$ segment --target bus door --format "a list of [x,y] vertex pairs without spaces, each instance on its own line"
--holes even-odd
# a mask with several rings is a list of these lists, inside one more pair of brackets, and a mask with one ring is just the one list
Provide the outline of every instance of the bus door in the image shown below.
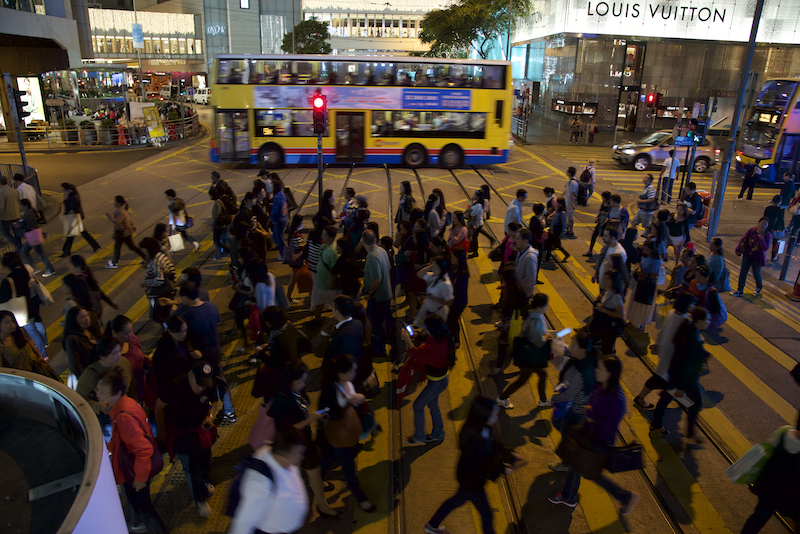
[[337,161],[346,161],[350,162],[363,161],[365,152],[364,147],[365,138],[364,134],[365,126],[364,112],[337,112],[336,119],[336,157]]
[[248,111],[221,111],[217,113],[217,136],[219,148],[219,155],[220,161],[250,161],[250,145],[248,125]]
[[797,160],[800,155],[800,134],[784,134],[781,137],[780,145],[775,155],[774,174],[775,182],[781,182],[784,173],[788,171],[797,177],[800,170],[800,165]]

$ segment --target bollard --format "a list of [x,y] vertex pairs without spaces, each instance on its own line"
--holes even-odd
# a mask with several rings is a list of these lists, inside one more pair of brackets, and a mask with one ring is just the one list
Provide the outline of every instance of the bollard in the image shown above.
[[786,244],[786,248],[784,252],[784,259],[779,279],[782,281],[785,281],[786,276],[791,259],[794,247],[796,242],[797,236],[791,236]]
[[561,129],[561,125],[559,122],[558,127],[557,142],[560,143]]

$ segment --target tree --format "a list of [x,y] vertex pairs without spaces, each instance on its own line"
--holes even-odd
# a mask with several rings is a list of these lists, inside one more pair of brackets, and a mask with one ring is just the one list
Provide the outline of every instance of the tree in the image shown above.
[[293,48],[293,35],[295,35],[295,49],[297,54],[331,54],[332,48],[329,42],[328,24],[313,17],[296,25],[293,31],[285,35],[280,49],[289,54],[294,53]]
[[[429,12],[421,22],[420,41],[431,45],[431,50],[425,55],[440,57],[463,57],[472,47],[482,59],[486,59],[498,36],[507,34],[509,30],[508,0],[460,0],[444,10],[438,9]],[[514,19],[528,17],[532,7],[530,0],[512,0],[512,26]]]

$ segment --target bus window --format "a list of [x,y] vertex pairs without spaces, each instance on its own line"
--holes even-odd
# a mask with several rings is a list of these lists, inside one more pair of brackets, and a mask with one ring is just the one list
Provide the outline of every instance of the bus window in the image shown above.
[[795,82],[787,80],[773,80],[764,84],[756,99],[755,106],[758,107],[777,108],[784,109],[792,99],[798,84]]
[[485,137],[486,113],[422,111],[423,112],[379,111],[372,111],[373,121],[371,128],[372,137],[392,136],[399,137],[458,137],[481,138]]
[[313,130],[312,110],[256,110],[255,114],[256,120],[255,137],[281,137],[285,136],[300,137],[312,137],[316,135]]

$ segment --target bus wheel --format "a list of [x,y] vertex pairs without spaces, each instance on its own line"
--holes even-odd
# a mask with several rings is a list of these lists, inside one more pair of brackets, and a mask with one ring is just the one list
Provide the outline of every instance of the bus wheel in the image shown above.
[[425,148],[419,144],[411,144],[405,150],[403,156],[403,163],[410,168],[418,168],[425,165],[427,161],[427,153]]
[[705,172],[709,166],[707,158],[700,158],[695,159],[693,168],[694,172],[701,173]]
[[259,151],[259,162],[264,165],[265,168],[277,168],[281,166],[283,162],[283,153],[279,146],[273,143],[271,143],[263,146]]
[[461,167],[463,160],[463,153],[460,147],[454,144],[451,144],[444,147],[440,152],[439,161],[442,167],[449,169],[453,169]]

